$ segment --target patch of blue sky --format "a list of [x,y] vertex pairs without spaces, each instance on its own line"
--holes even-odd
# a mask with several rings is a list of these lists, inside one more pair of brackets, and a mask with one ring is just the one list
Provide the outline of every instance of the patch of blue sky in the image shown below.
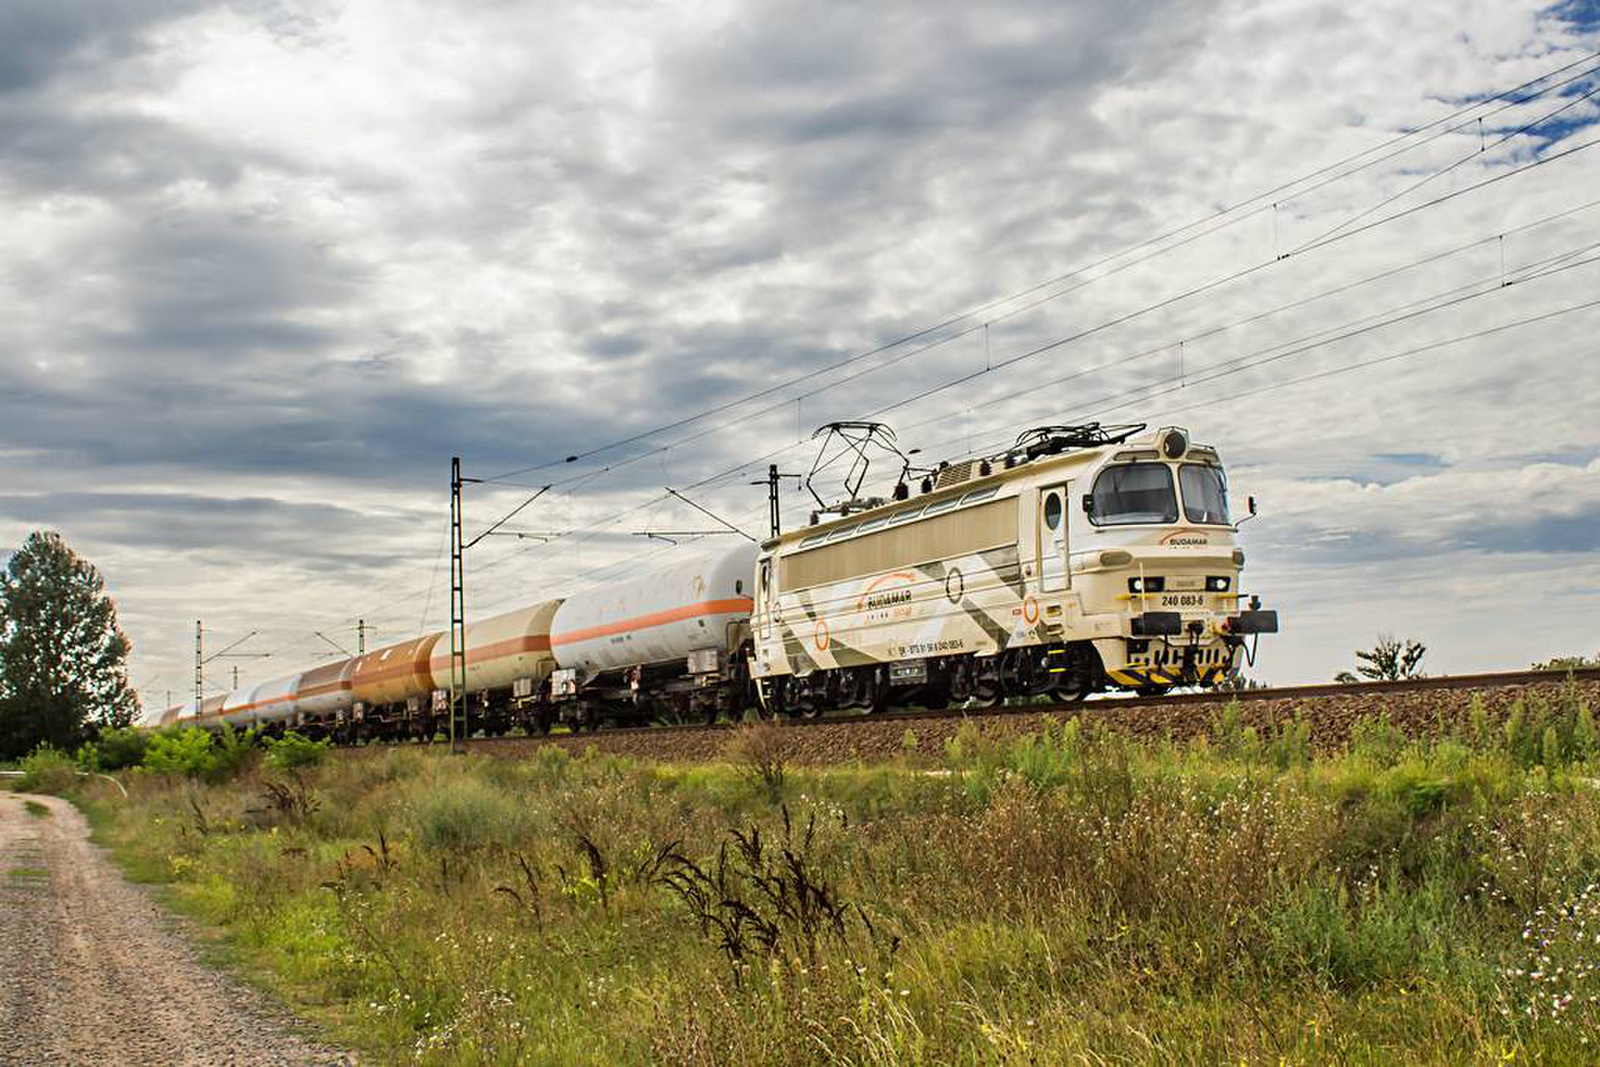
[[1386,486],[1445,470],[1449,465],[1441,456],[1431,453],[1382,453],[1371,456],[1368,463],[1352,470],[1303,476],[1301,480],[1311,482],[1352,482],[1357,484]]
[[1576,30],[1583,32],[1600,32],[1600,0],[1563,0],[1546,9],[1544,13],[1557,19],[1568,23]]

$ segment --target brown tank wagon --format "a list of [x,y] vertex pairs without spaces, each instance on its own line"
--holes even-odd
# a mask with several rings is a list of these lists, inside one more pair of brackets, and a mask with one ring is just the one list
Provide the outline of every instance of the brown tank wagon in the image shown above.
[[432,692],[431,655],[442,634],[434,633],[368,653],[356,659],[351,680],[353,701],[367,707],[380,707],[422,698]]

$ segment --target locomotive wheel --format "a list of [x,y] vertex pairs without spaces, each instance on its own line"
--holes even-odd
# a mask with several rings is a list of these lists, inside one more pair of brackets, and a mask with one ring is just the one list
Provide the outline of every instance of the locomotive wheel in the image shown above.
[[997,684],[986,682],[981,682],[974,686],[971,701],[977,708],[988,709],[998,707],[1004,700],[1003,690]]

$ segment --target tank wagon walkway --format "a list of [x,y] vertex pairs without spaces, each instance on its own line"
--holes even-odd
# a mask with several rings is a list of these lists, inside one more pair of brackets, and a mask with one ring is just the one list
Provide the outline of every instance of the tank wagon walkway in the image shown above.
[[[56,798],[0,793],[0,1066],[74,1064],[169,1065],[353,1064],[351,1056],[297,1038],[285,1020],[262,1010],[260,994],[201,965],[166,917],[141,889],[126,882],[88,838],[84,818],[69,804]],[[46,806],[48,815],[28,811],[25,802]]]

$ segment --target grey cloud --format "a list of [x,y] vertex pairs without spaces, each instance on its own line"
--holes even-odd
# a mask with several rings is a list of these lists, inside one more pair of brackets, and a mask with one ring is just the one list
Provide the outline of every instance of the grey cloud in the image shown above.
[[1546,515],[1520,522],[1515,517],[1520,502],[1515,500],[1489,500],[1484,502],[1485,517],[1460,534],[1460,543],[1465,547],[1496,553],[1583,553],[1600,551],[1600,505],[1591,506],[1571,515]]
[[181,493],[53,492],[38,495],[0,495],[0,516],[33,527],[68,527],[76,534],[129,546],[189,554],[217,554],[232,560],[292,560],[300,567],[332,570],[380,567],[393,563],[392,557],[369,550],[384,530],[368,513],[328,504],[301,504],[260,497],[223,497]]
[[166,120],[133,114],[101,113],[81,114],[52,102],[8,100],[0,96],[0,184],[26,194],[67,193],[120,196],[150,193],[189,179],[222,189],[234,184],[257,154],[231,151],[180,129]]
[[204,0],[95,0],[9,0],[0,11],[0,94],[38,88],[52,79],[86,65],[113,62],[143,48],[142,34],[155,25],[206,6]]

